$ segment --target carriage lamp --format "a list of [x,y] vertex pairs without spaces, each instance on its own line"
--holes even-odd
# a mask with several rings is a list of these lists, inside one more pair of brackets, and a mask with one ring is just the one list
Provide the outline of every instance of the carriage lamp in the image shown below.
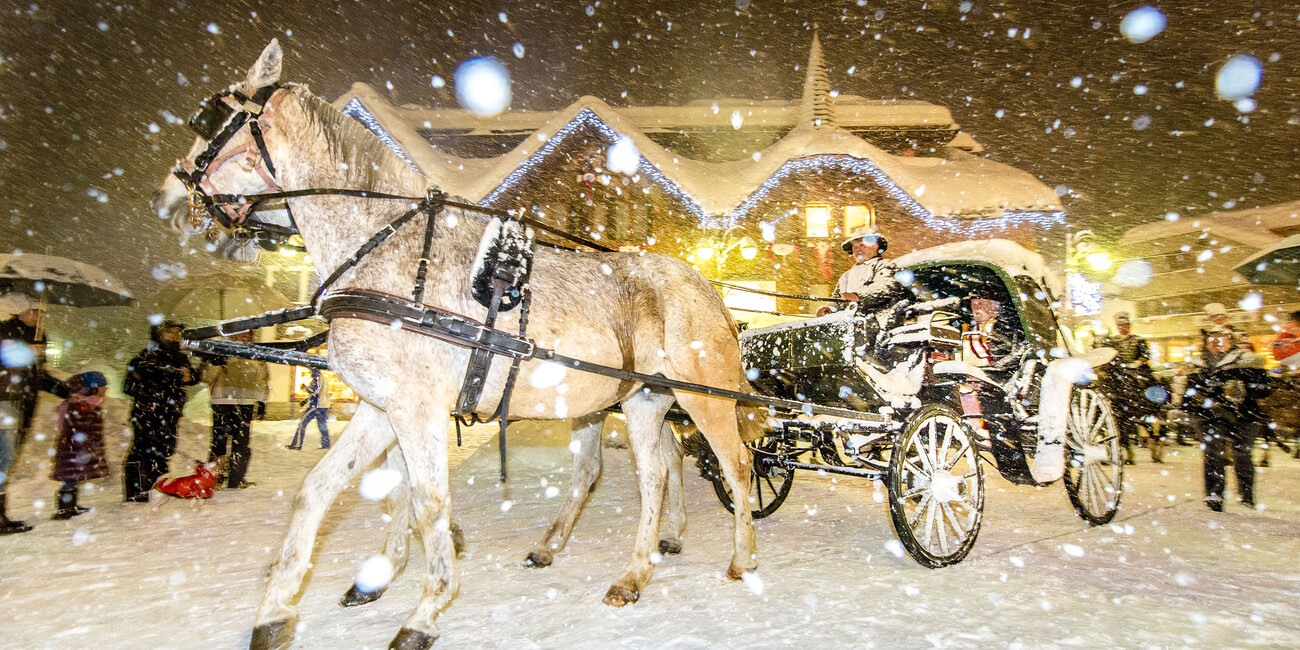
[[1095,270],[1099,271],[1109,269],[1112,265],[1113,261],[1109,258],[1109,254],[1104,251],[1099,251],[1088,253],[1085,258],[1089,265]]

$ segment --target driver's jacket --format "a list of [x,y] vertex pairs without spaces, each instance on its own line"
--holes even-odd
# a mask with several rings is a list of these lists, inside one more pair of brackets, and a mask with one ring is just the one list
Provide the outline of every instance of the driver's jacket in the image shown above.
[[840,277],[833,297],[838,298],[847,293],[853,293],[858,295],[860,306],[865,309],[876,309],[898,301],[907,296],[906,290],[895,276],[899,271],[898,265],[891,261],[878,256],[858,262]]

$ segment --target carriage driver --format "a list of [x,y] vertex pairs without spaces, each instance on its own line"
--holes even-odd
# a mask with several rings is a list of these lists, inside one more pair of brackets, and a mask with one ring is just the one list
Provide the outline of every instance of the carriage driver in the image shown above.
[[[833,297],[857,302],[860,310],[871,312],[894,303],[906,297],[907,291],[897,279],[898,266],[880,256],[888,247],[887,240],[872,227],[865,226],[854,229],[842,245],[843,250],[853,256],[855,264],[839,278]],[[818,311],[819,316],[832,311],[828,306]]]

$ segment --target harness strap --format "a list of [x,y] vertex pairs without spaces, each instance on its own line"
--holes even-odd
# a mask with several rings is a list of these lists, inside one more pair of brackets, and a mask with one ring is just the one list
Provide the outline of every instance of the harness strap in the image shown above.
[[315,308],[310,306],[305,306],[288,309],[274,311],[250,317],[226,320],[210,326],[188,329],[183,332],[183,338],[187,340],[197,340],[230,335],[264,327],[308,319],[315,315]]
[[430,260],[431,247],[436,228],[436,217],[442,212],[443,208],[441,201],[443,197],[442,193],[430,189],[429,200],[437,200],[436,207],[427,210],[428,220],[425,231],[425,236],[414,287],[412,294],[412,301],[417,304],[422,303],[422,299]]
[[322,319],[355,318],[386,325],[399,322],[402,329],[466,348],[485,348],[494,353],[522,360],[539,359],[550,361],[584,372],[651,386],[725,398],[752,404],[760,404],[792,412],[801,412],[809,415],[822,414],[881,424],[889,421],[884,415],[790,400],[720,388],[601,365],[562,355],[550,349],[539,347],[531,340],[486,327],[470,318],[432,307],[415,305],[398,296],[361,289],[343,289],[321,301],[319,312]]
[[313,307],[317,305],[325,292],[346,272],[355,266],[359,261],[394,234],[398,229],[428,207],[422,202],[385,226],[363,244],[346,260],[337,267],[321,284],[311,301]]

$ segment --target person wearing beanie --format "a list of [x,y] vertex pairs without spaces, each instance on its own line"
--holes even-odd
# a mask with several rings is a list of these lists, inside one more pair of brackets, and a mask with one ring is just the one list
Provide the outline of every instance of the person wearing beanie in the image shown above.
[[58,493],[58,507],[52,518],[56,520],[70,519],[89,511],[78,505],[79,483],[105,477],[108,473],[103,432],[102,404],[107,391],[107,381],[102,373],[92,371],[76,375],[67,382],[70,395],[56,410],[59,432],[51,479],[62,483]]

